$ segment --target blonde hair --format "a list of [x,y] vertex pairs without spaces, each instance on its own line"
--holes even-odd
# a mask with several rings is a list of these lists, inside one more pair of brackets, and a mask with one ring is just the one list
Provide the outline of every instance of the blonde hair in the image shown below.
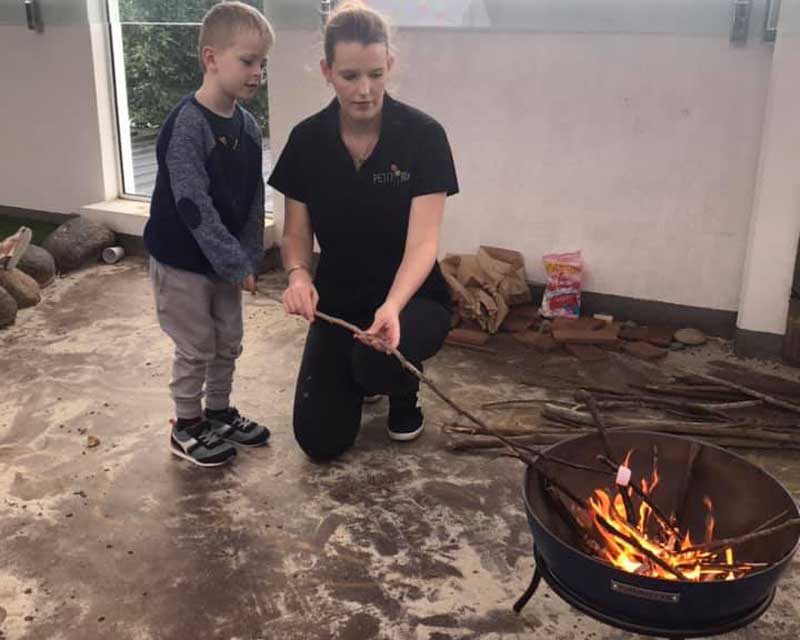
[[324,50],[326,63],[330,66],[334,63],[335,46],[340,42],[357,42],[365,46],[376,44],[385,44],[388,52],[390,43],[388,23],[385,18],[378,12],[370,8],[360,0],[347,0],[336,7],[327,20],[324,31]]
[[265,16],[259,11],[253,7],[237,0],[225,0],[211,7],[203,18],[198,39],[198,54],[201,70],[205,73],[205,69],[202,59],[202,52],[205,47],[212,46],[223,47],[227,45],[234,34],[240,31],[254,31],[258,33],[269,50],[273,45],[275,40],[274,30]]

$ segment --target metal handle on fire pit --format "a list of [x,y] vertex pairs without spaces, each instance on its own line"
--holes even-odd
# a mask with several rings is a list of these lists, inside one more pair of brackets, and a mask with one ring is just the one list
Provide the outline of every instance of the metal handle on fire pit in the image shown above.
[[654,590],[639,587],[625,583],[612,579],[610,585],[612,591],[626,595],[663,603],[674,604],[679,604],[681,593]]

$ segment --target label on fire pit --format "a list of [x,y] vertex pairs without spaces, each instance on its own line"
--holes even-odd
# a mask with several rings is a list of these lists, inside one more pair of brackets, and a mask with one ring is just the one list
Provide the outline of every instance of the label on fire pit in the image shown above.
[[677,604],[680,600],[680,593],[652,590],[634,586],[629,584],[619,582],[615,580],[611,580],[611,589],[616,592],[653,601]]

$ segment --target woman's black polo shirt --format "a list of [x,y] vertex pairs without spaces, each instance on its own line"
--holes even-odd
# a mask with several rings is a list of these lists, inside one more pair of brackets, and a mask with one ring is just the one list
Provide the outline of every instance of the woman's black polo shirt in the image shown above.
[[[372,154],[358,172],[341,138],[338,101],[294,127],[268,182],[273,187],[288,197],[306,204],[321,252],[315,283],[320,296],[319,310],[358,322],[371,322],[374,311],[384,302],[403,257],[412,199],[417,196],[436,193],[457,194],[459,189],[452,155],[445,131],[439,123],[422,112],[385,95],[380,138]],[[447,286],[437,262],[415,296],[433,299],[449,306],[450,300]]]

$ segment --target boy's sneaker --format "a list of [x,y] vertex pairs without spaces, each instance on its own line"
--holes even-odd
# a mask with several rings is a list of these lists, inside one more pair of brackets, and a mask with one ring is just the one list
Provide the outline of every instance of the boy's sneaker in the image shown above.
[[236,449],[228,443],[223,441],[213,433],[210,423],[206,420],[201,420],[190,426],[178,429],[178,423],[174,421],[171,431],[170,446],[172,454],[201,467],[213,467],[228,463],[236,454]]
[[390,396],[390,403],[388,421],[388,435],[392,440],[401,441],[410,441],[419,437],[424,429],[424,417],[418,402],[417,392],[401,396]]
[[270,433],[267,428],[242,416],[236,408],[231,407],[221,411],[205,410],[205,417],[210,423],[215,434],[222,439],[237,445],[248,447],[258,447],[267,443]]

